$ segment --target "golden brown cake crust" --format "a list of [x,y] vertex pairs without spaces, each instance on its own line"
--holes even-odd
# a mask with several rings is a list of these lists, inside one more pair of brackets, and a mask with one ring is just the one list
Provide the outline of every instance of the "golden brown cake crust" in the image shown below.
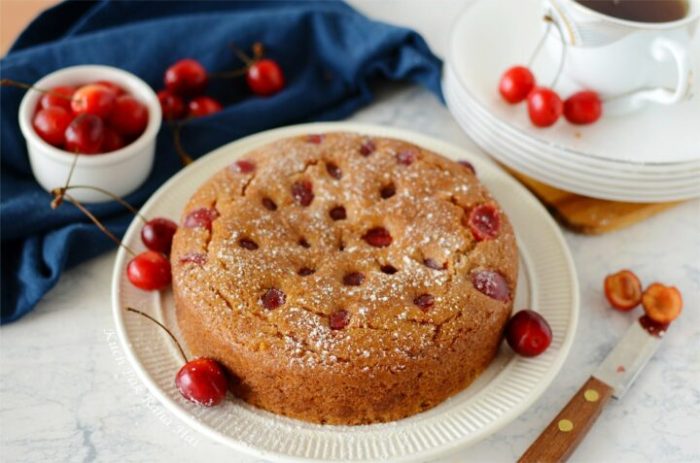
[[[193,355],[218,359],[235,377],[234,394],[246,401],[269,411],[312,422],[340,424],[359,424],[397,420],[434,406],[469,385],[494,357],[512,307],[512,296],[501,302],[474,287],[473,274],[484,269],[500,273],[507,283],[509,295],[514,295],[517,276],[517,248],[509,219],[497,208],[500,226],[495,237],[478,240],[468,225],[469,214],[477,205],[497,205],[469,168],[406,142],[351,133],[333,133],[284,139],[253,151],[211,178],[194,194],[183,212],[183,224],[175,235],[171,257],[178,324]],[[190,214],[203,208],[216,211],[211,232]],[[367,237],[368,229],[382,227],[391,235],[391,243],[380,248],[370,244],[387,244],[384,235],[377,242]]]

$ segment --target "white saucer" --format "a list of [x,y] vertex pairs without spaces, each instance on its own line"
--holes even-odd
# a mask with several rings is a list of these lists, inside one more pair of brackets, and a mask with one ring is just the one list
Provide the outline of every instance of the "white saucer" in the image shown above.
[[[177,218],[189,197],[210,176],[253,148],[280,138],[294,135],[332,131],[352,131],[407,140],[454,159],[468,159],[511,219],[518,238],[521,270],[516,297],[516,308],[530,307],[542,313],[553,328],[553,342],[545,353],[535,358],[518,357],[503,345],[492,365],[470,387],[431,410],[393,423],[351,427],[315,425],[271,414],[229,397],[221,406],[203,409],[183,399],[173,383],[182,361],[175,347],[166,334],[151,322],[124,310],[126,306],[136,307],[161,320],[178,335],[171,292],[144,292],[133,287],[124,276],[128,255],[120,248],[114,267],[112,294],[113,312],[118,335],[125,353],[140,378],[159,401],[176,416],[203,434],[237,450],[271,460],[284,461],[423,461],[449,455],[490,435],[514,419],[536,401],[559,371],[571,347],[578,319],[579,295],[576,273],[569,252],[558,227],[540,203],[520,184],[494,165],[455,146],[414,132],[378,126],[347,123],[323,123],[280,128],[248,137],[220,148],[185,168],[161,187],[141,209],[144,216]],[[124,237],[124,244],[138,251],[143,248],[140,238],[141,221],[134,220]]]
[[554,160],[543,151],[511,136],[479,115],[470,110],[470,106],[462,104],[455,94],[454,87],[448,83],[449,72],[446,68],[443,90],[448,106],[459,124],[474,141],[501,162],[518,171],[551,185],[579,194],[604,199],[634,202],[651,202],[681,200],[700,196],[700,171],[690,170],[676,174],[671,178],[667,175],[636,175],[629,173],[621,173],[598,167],[568,165]]
[[[643,112],[624,117],[605,117],[591,126],[573,126],[562,120],[553,127],[544,129],[536,128],[530,124],[524,104],[513,106],[506,104],[497,92],[497,84],[501,74],[507,67],[527,61],[542,33],[540,1],[534,0],[507,0],[496,2],[482,0],[469,7],[457,20],[453,28],[450,48],[443,78],[443,89],[450,109],[467,133],[502,163],[548,184],[584,195],[606,199],[645,202],[685,199],[700,196],[700,145],[694,127],[700,127],[700,101],[696,100],[671,107],[653,107]],[[547,82],[554,74],[556,65],[544,52],[535,62],[535,75]],[[696,39],[694,43],[695,65],[700,76],[700,40]],[[561,89],[572,86],[563,81]]]

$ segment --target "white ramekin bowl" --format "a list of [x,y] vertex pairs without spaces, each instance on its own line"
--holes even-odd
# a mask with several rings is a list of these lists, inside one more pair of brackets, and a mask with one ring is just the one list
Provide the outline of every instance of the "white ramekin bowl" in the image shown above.
[[[77,155],[78,159],[70,184],[75,185],[86,185],[99,187],[122,197],[134,191],[144,182],[152,170],[155,152],[156,137],[161,125],[161,109],[157,96],[150,86],[136,76],[128,72],[114,67],[99,65],[80,65],[62,69],[47,75],[33,85],[40,89],[47,89],[63,85],[79,85],[101,80],[113,81],[146,105],[149,113],[149,119],[144,133],[137,139],[125,147],[109,153],[94,155]],[[32,171],[39,184],[48,191],[65,185],[70,168],[76,155],[52,146],[39,137],[32,126],[32,120],[42,93],[35,90],[28,90],[22,101],[19,110],[19,123],[26,142]],[[112,200],[103,194],[89,189],[76,189],[70,194],[77,199],[86,202],[102,202]]]

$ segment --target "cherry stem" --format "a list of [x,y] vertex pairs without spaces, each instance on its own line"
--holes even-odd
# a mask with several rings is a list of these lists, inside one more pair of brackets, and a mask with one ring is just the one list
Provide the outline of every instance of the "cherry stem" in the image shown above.
[[151,316],[139,310],[135,309],[131,307],[126,307],[126,310],[140,315],[150,320],[166,331],[166,332],[171,338],[179,349],[181,355],[186,363],[189,361],[181,345],[177,339],[171,331],[163,324]]
[[70,167],[69,173],[67,177],[65,185],[63,190],[65,191],[69,186],[71,180],[74,173],[75,168],[79,159],[79,155],[76,153]]
[[[136,253],[127,246],[102,224],[99,219],[95,216],[77,200],[70,195],[62,188],[56,188],[51,192],[55,197],[50,206],[54,209],[61,205],[62,199],[69,201],[88,217],[96,226],[119,246],[123,247],[128,252],[135,257]],[[61,200],[57,199],[61,197]]]
[[559,24],[549,15],[546,15],[542,18],[550,24],[554,25],[559,34],[562,46],[562,52],[558,69],[552,82],[550,88],[554,89],[559,78],[562,73],[566,56],[567,46],[564,34]]
[[230,45],[234,52],[246,65],[248,67],[254,64],[253,60],[249,57],[241,50],[234,44],[230,44]]
[[248,70],[247,66],[243,68],[230,71],[218,72],[212,73],[208,73],[208,78],[219,79],[223,79],[239,77],[245,75]]
[[188,118],[181,122],[173,125],[173,134],[174,144],[176,151],[179,156],[183,166],[187,166],[193,162],[192,158],[183,147],[181,139],[181,135],[182,127],[193,118]]
[[264,53],[264,45],[260,42],[255,42],[252,47],[254,56],[254,60],[257,61],[261,59],[263,57]]
[[96,191],[101,193],[111,198],[123,206],[133,214],[140,219],[145,223],[148,221],[137,209],[125,200],[117,195],[99,187],[88,185],[67,185],[63,190],[64,192],[73,189],[86,189]]
[[53,190],[54,198],[52,201],[51,206],[54,210],[62,203],[63,197],[68,190],[75,189],[87,189],[99,192],[111,198],[122,205],[128,210],[145,223],[147,222],[147,219],[133,206],[122,198],[113,193],[99,187],[88,185],[70,185],[70,181],[74,172],[77,163],[79,158],[79,154],[75,154],[64,187]]
[[53,91],[40,88],[33,85],[17,81],[10,79],[0,79],[0,86],[8,86],[20,88],[27,90],[33,90],[67,100],[72,101],[72,97],[61,94]]
[[543,46],[548,35],[551,29],[551,22],[547,21],[547,25],[543,35],[542,35],[529,60],[527,66],[529,68],[531,68],[542,47]]

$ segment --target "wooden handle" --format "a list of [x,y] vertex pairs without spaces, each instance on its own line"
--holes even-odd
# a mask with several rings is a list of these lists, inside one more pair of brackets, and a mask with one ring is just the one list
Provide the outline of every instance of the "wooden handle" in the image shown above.
[[525,452],[517,462],[524,463],[552,463],[565,461],[576,448],[597,418],[605,405],[612,395],[613,391],[611,387],[591,376],[562,410]]

